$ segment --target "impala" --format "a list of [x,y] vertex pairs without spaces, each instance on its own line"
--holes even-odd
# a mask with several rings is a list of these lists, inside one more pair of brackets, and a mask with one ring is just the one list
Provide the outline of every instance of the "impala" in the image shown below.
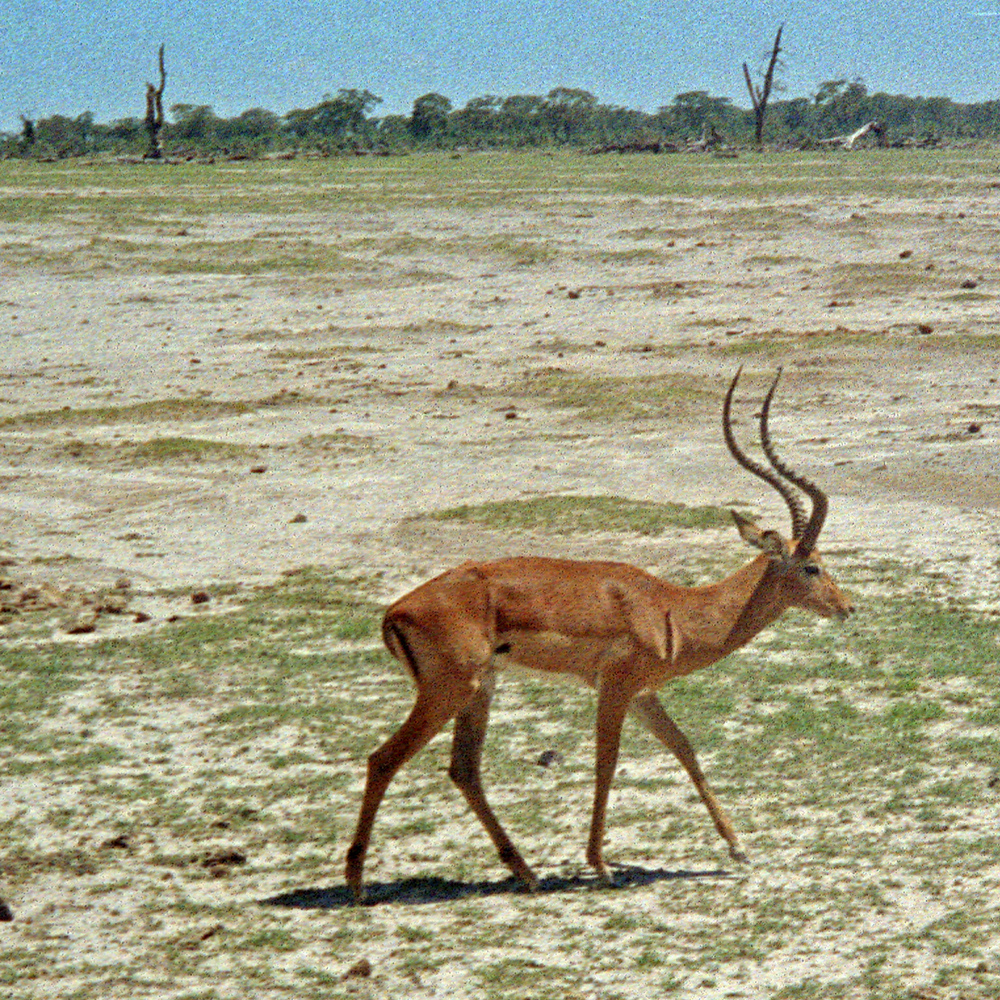
[[[449,774],[488,833],[504,862],[529,890],[537,885],[536,876],[516,849],[487,802],[479,771],[496,673],[508,665],[578,677],[596,690],[596,785],[586,858],[604,882],[609,878],[602,855],[606,808],[625,716],[630,712],[675,756],[687,772],[734,859],[745,861],[731,821],[710,790],[688,739],[666,713],[654,692],[667,680],[709,666],[745,644],[792,606],[831,618],[846,619],[853,607],[824,568],[815,546],[827,512],[827,497],[819,487],[787,466],[774,451],[768,429],[769,408],[781,375],[780,368],[760,412],[760,441],[770,469],[743,453],[733,435],[730,412],[740,370],[731,381],[722,410],[723,437],[735,461],[781,494],[792,516],[790,541],[733,511],[739,535],[761,554],[728,577],[711,585],[688,587],[671,584],[629,564],[523,556],[462,564],[417,587],[387,608],[382,634],[389,652],[404,665],[416,685],[416,703],[400,728],[369,757],[366,786],[354,839],[347,856],[346,879],[357,901],[363,897],[363,867],[375,817],[387,787],[400,768],[453,718],[455,722]],[[807,517],[802,494],[812,502]]]

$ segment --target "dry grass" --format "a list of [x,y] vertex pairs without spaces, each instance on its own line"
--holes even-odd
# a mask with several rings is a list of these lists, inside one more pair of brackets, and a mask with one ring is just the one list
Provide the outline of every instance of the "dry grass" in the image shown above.
[[[1000,994],[1000,877],[995,808],[1000,767],[995,546],[995,262],[982,252],[995,229],[991,151],[712,158],[495,155],[173,167],[0,163],[11,356],[0,382],[5,487],[0,694],[0,891],[15,919],[0,925],[0,989],[15,999],[386,996],[643,998],[654,996],[991,1000]],[[446,776],[446,737],[416,757],[391,789],[377,823],[368,872],[374,906],[350,908],[341,875],[370,753],[406,716],[413,690],[378,642],[383,600],[467,552],[473,522],[486,525],[479,543],[505,552],[529,538],[545,551],[647,555],[702,583],[737,558],[712,503],[759,497],[717,464],[719,392],[741,360],[749,362],[739,430],[749,428],[766,370],[785,364],[778,441],[831,489],[832,565],[861,608],[847,629],[793,615],[727,662],[668,686],[663,699],[693,741],[753,860],[732,866],[686,778],[643,733],[629,727],[612,796],[607,848],[619,885],[600,889],[582,859],[592,789],[593,699],[585,691],[505,677],[486,748],[490,799],[544,882],[538,895],[519,893]],[[86,587],[125,562],[137,582],[128,609],[100,611],[94,631],[66,634],[71,604],[16,603],[32,572]],[[246,583],[319,558],[341,567]],[[408,533],[399,521],[438,508]],[[183,590],[155,582],[183,571]]]
[[[225,996],[235,983],[268,996],[347,996],[421,987],[460,996],[650,995],[648,991],[714,989],[736,996],[895,997],[919,989],[986,998],[1000,988],[996,934],[1000,860],[990,814],[998,763],[997,622],[939,598],[871,604],[848,632],[793,617],[721,667],[669,685],[664,700],[694,741],[754,860],[750,868],[731,867],[686,779],[645,734],[629,729],[613,794],[607,849],[620,887],[599,890],[581,859],[591,779],[592,697],[540,681],[505,682],[491,730],[486,766],[493,800],[543,880],[535,897],[517,891],[443,773],[443,746],[434,745],[402,772],[380,813],[368,872],[373,907],[351,908],[339,874],[364,775],[364,757],[407,712],[410,688],[375,642],[377,613],[352,584],[307,571],[272,589],[232,591],[216,614],[187,616],[128,638],[79,643],[6,640],[4,893],[16,911],[36,914],[6,929],[1,979],[15,998],[47,995],[52,983],[69,996]],[[38,913],[31,899],[62,884],[66,901]],[[895,566],[899,587],[920,588],[920,576]],[[348,975],[362,958],[372,965],[370,980]],[[546,749],[560,755],[548,769],[534,763]]]

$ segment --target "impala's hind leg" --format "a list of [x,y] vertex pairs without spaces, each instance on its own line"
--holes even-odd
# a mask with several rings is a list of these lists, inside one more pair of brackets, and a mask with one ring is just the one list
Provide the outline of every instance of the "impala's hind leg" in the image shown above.
[[481,760],[496,675],[491,670],[483,678],[479,689],[470,704],[456,718],[451,763],[449,774],[494,843],[500,858],[524,884],[530,891],[537,887],[537,878],[513,844],[488,804],[481,779]]
[[346,879],[357,902],[363,898],[362,880],[364,863],[376,814],[386,790],[398,770],[433,738],[456,713],[456,705],[463,707],[461,702],[451,698],[442,698],[439,693],[419,689],[416,701],[409,715],[399,730],[369,757],[365,790],[353,842],[347,854]]

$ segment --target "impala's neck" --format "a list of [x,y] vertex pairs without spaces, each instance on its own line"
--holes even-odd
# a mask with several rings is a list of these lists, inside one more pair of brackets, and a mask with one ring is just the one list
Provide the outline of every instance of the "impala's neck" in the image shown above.
[[789,606],[781,576],[768,556],[761,555],[723,580],[707,586],[683,588],[671,608],[671,618],[680,646],[677,656],[678,664],[687,672],[712,663],[744,645],[777,619]]

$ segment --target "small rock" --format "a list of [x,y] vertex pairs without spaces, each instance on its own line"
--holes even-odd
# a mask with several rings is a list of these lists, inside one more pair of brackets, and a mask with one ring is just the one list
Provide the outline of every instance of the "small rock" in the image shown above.
[[225,866],[246,864],[247,860],[247,855],[238,849],[230,848],[224,848],[206,855],[201,862],[204,867]]
[[357,978],[369,978],[372,974],[372,966],[368,959],[360,959],[351,966],[344,974],[344,979]]
[[562,763],[563,759],[562,755],[557,751],[549,749],[542,752],[539,756],[536,762],[537,766],[546,768],[554,764]]
[[909,249],[900,252],[899,257],[902,259],[907,259],[913,255],[913,251]]
[[204,604],[210,602],[210,594],[203,590],[202,591],[198,591],[191,594],[191,602],[194,604]]
[[178,941],[178,947],[188,950],[192,950],[198,948],[203,942],[208,940],[225,929],[222,924],[217,924],[208,928],[198,931]]
[[965,289],[974,289],[978,286],[978,282],[974,279],[966,279],[961,282],[960,288]]
[[96,629],[98,617],[98,612],[92,609],[88,609],[80,614],[66,627],[65,632],[71,635],[93,633]]
[[251,467],[249,471],[253,474],[264,474],[267,470],[267,465],[256,465]]
[[302,513],[298,513],[290,519],[289,523],[294,524],[306,523],[308,519],[306,515]]
[[119,614],[123,613],[127,605],[129,597],[121,591],[114,591],[101,596],[95,609],[99,612],[110,614]]
[[14,917],[13,912],[5,901],[0,898],[0,922],[8,922],[13,921]]

